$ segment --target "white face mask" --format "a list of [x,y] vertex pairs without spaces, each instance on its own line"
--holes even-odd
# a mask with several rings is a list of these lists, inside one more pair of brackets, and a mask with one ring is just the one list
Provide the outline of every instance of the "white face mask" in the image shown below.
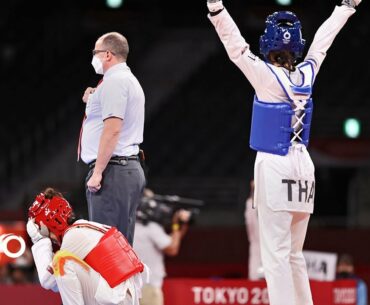
[[91,63],[96,73],[97,74],[99,74],[103,75],[104,74],[102,61],[98,58],[95,56],[94,56]]

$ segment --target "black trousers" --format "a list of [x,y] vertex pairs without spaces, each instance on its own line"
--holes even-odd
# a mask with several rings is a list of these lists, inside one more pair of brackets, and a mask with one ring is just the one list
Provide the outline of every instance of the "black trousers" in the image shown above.
[[135,160],[130,160],[124,165],[108,164],[104,171],[100,190],[95,193],[90,192],[86,185],[93,172],[93,167],[89,172],[86,178],[85,184],[88,207],[89,220],[115,227],[127,238],[128,242],[132,245],[133,241],[135,227],[136,211],[140,203],[143,190],[145,186],[145,178],[143,170],[139,162]]

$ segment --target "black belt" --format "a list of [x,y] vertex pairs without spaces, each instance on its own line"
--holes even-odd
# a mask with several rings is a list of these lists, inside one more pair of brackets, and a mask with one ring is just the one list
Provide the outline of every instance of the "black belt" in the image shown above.
[[[131,156],[115,156],[110,159],[108,163],[108,164],[117,165],[127,165],[127,162],[131,160],[140,161],[140,157],[138,155],[135,155]],[[96,162],[96,160],[93,161],[88,164],[88,165],[90,169],[94,167]]]

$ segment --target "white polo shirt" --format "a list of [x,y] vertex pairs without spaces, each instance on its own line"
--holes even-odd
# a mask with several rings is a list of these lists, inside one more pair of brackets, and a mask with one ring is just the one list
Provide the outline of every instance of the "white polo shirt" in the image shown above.
[[129,68],[126,63],[120,63],[110,68],[104,75],[102,83],[98,86],[94,93],[90,95],[86,104],[86,108],[85,112],[86,116],[83,125],[81,141],[81,159],[87,164],[97,159],[97,157],[100,140],[104,125],[104,120],[114,116],[123,119],[123,124],[117,145],[113,152],[113,156],[129,156],[138,154],[139,150],[139,144],[143,142],[144,119],[144,110],[145,98],[144,93],[140,84]]
[[161,288],[163,283],[163,280],[166,275],[164,257],[165,257],[163,250],[171,244],[172,240],[171,236],[166,233],[162,226],[154,222],[149,222],[146,226],[139,222],[136,222],[134,239],[133,246],[134,250],[142,261],[144,263],[149,267],[150,271],[150,275],[149,284],[156,287]]

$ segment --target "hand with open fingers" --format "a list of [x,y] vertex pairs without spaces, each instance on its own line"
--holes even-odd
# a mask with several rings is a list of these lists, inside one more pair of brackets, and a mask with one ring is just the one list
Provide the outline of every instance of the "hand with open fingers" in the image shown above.
[[[42,226],[43,233],[41,233],[41,231],[39,227],[35,222],[35,220],[34,218],[30,218],[27,223],[26,228],[27,232],[31,239],[34,244],[38,242],[40,240],[46,237],[48,237],[48,230],[44,224],[40,225]],[[47,235],[42,235],[45,234],[46,234],[47,231]],[[46,228],[46,232],[45,230]]]

